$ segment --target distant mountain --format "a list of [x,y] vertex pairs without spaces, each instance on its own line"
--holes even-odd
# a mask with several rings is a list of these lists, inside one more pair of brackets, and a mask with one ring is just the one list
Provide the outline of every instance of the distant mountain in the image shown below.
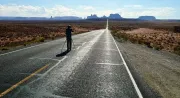
[[87,19],[99,19],[99,17],[95,14],[91,14],[91,16],[87,16]]
[[[176,22],[178,21],[179,23],[180,19],[156,19],[156,17],[154,16],[141,16],[138,18],[124,18],[120,16],[122,15],[118,14],[110,14],[109,17],[105,16],[105,15],[101,17],[99,17],[95,14],[91,14],[90,16],[87,16],[87,20],[101,20],[99,21],[109,19],[114,20],[133,21],[155,21],[153,20],[160,21],[172,21]],[[46,21],[51,20],[85,20],[80,17],[74,16],[61,16],[51,17],[53,16],[49,17],[16,17],[4,16],[0,16],[0,20],[48,20]]]
[[49,18],[43,17],[10,17],[6,16],[8,17],[4,16],[0,16],[0,20],[47,20]]
[[0,20],[11,20],[15,18],[16,17],[12,17],[0,16]]
[[50,18],[44,17],[10,17],[6,16],[8,17],[4,16],[0,16],[0,20],[81,20],[82,18],[81,17],[71,16],[65,16],[59,17],[61,16],[57,17],[59,16],[53,18],[52,15]]
[[137,19],[142,20],[148,20],[153,21],[151,20],[155,20],[157,19],[153,16],[141,16]]
[[82,18],[81,17],[71,16],[59,16],[57,17],[52,18],[51,16],[51,19],[56,20],[82,20]]
[[122,19],[121,15],[117,14],[110,14],[109,19]]
[[121,15],[117,14],[110,14],[109,17],[108,17],[104,15],[103,17],[99,17],[95,14],[91,14],[91,16],[87,16],[87,19],[90,20],[98,20],[111,19],[117,20],[122,19]]
[[107,19],[108,17],[104,15],[104,16],[100,18],[104,19]]

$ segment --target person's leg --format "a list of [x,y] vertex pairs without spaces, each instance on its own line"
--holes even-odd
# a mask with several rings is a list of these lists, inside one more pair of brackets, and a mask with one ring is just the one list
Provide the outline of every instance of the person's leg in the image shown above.
[[69,40],[67,38],[67,50],[69,50]]
[[69,47],[70,51],[72,47],[72,40],[71,38],[69,45],[70,43]]

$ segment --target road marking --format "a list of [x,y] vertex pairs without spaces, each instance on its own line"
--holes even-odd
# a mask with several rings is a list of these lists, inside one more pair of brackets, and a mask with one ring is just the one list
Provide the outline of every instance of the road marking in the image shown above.
[[69,57],[65,56],[63,57],[65,58],[63,58],[56,63],[56,65],[55,65],[46,71],[46,72],[40,75],[42,76],[37,79],[30,82],[29,84],[34,83],[34,82],[39,80],[46,75],[53,69],[58,66],[61,62],[67,58]]
[[77,50],[80,50],[78,49],[82,46],[78,46]]
[[[31,46],[26,48],[23,48],[18,50],[12,51],[11,52],[7,52],[8,53],[0,54],[0,56],[7,55],[7,54],[15,53],[16,52],[28,49],[35,47],[41,46],[41,45],[48,44],[52,42],[55,42],[61,40],[61,39],[55,40],[55,41],[49,41],[49,42],[46,42],[41,44],[35,45],[34,46]],[[63,38],[62,38],[63,39]]]
[[84,47],[90,49],[95,50],[108,51],[114,51],[118,52],[118,50],[116,49],[109,49],[111,48],[107,49],[109,48],[105,49],[99,48],[94,48],[87,46],[88,47]]
[[122,65],[124,64],[120,64],[108,63],[97,63],[95,64],[102,65]]
[[[30,75],[32,73],[20,73],[18,74],[25,75]],[[35,74],[35,76],[42,76],[42,74]]]
[[[98,41],[98,43],[110,44],[114,43],[115,42],[110,42]],[[92,42],[94,41],[89,41]]]
[[87,43],[85,42],[80,46],[82,46]]
[[137,93],[139,97],[139,98],[143,98],[143,97],[134,79],[125,61],[123,57],[121,52],[120,51],[119,47],[118,47],[116,42],[112,35],[111,35],[118,50],[119,54],[122,59],[126,69],[128,73],[133,84]]
[[68,57],[66,56],[60,60],[59,61],[59,62],[55,64],[57,65],[55,65],[45,72],[43,75],[44,76],[57,66],[64,60]]
[[49,64],[45,66],[44,66],[33,73],[19,82],[9,88],[0,94],[0,97],[2,97],[10,92],[14,89],[18,87],[20,85],[28,80],[34,76],[38,73],[45,69],[49,66]]
[[36,57],[32,58],[28,58],[31,59],[36,59],[45,60],[49,60],[60,61],[59,59],[46,58],[41,58]]
[[77,47],[77,50],[80,50],[78,49],[87,43],[85,42],[83,42],[82,45]]

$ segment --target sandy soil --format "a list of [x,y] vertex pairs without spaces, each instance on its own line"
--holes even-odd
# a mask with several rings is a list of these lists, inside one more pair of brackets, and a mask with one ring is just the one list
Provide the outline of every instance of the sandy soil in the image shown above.
[[[118,45],[123,54],[125,58],[128,63],[128,65],[148,86],[153,89],[153,91],[157,92],[161,97],[166,98],[180,98],[180,56],[179,56],[175,54],[163,51],[159,51],[148,48],[145,46],[137,44],[133,44],[129,42],[125,42],[121,41],[118,44]],[[136,83],[138,84],[143,87],[142,83]]]

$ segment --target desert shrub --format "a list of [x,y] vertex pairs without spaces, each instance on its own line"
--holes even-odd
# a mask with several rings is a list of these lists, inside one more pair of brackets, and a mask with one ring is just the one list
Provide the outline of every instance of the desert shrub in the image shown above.
[[153,48],[156,50],[162,50],[163,48],[163,46],[159,45],[153,45]]
[[174,32],[176,33],[180,33],[180,26],[174,26]]
[[49,37],[52,41],[53,40],[55,39],[55,35],[54,34],[50,34]]
[[28,42],[24,42],[23,45],[26,46],[33,43],[33,41],[26,41]]
[[2,51],[9,50],[9,48],[7,47],[4,47],[0,48]]
[[137,42],[139,44],[144,44],[144,41],[142,39],[138,39]]
[[44,42],[45,40],[45,38],[43,37],[36,37],[35,43],[36,42]]
[[25,42],[23,45],[26,46],[29,44]]
[[179,45],[174,48],[174,52],[179,55],[180,55],[180,45]]
[[131,30],[130,31],[138,28],[131,26],[125,26],[120,28],[123,30],[127,31]]
[[154,48],[152,47],[150,42],[144,42],[145,45],[149,48]]
[[129,40],[133,43],[138,43],[139,37],[138,39],[137,35],[131,36],[133,35],[129,35]]
[[120,41],[127,41],[128,39],[128,34],[126,34],[123,30],[119,31],[121,30],[112,30],[111,32],[113,36],[117,37],[119,40]]
[[53,40],[56,38],[54,36],[50,38]]
[[133,43],[136,43],[137,41],[137,39],[133,38],[128,39]]
[[119,30],[113,30],[110,32],[114,35],[116,35],[118,31]]
[[119,38],[121,38],[126,41],[128,40],[128,35],[125,33],[122,32],[118,34]]

